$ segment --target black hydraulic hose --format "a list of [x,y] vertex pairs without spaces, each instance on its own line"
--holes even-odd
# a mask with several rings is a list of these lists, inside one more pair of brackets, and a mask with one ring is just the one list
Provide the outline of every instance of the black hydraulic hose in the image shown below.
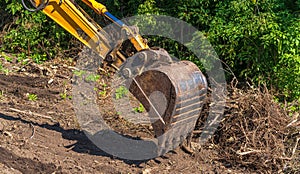
[[[33,8],[29,8],[25,3],[24,0],[22,0],[22,4],[25,9],[31,12],[34,12],[39,11],[46,7],[47,6],[49,1],[47,0],[47,2],[44,1],[46,0],[42,0],[41,4],[37,7]],[[32,5],[34,6],[33,2]]]

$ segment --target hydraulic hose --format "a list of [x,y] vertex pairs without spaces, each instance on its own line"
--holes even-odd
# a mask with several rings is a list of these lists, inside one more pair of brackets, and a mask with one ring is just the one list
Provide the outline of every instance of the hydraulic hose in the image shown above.
[[[31,12],[35,12],[39,11],[43,9],[47,6],[49,1],[47,0],[45,3],[45,0],[42,0],[41,4],[37,7],[33,8],[30,8],[26,5],[24,0],[21,0],[23,7],[27,10]],[[35,6],[34,3],[31,2],[33,6]]]

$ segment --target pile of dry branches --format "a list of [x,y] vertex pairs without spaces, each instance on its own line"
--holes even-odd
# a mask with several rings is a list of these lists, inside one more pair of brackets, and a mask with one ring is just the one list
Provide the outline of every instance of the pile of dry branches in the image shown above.
[[297,132],[296,128],[288,126],[291,121],[291,119],[282,107],[278,103],[274,102],[273,97],[267,90],[249,89],[246,92],[235,88],[232,88],[230,93],[225,116],[213,140],[219,154],[219,159],[228,166],[235,167],[242,167],[247,170],[266,173],[271,173],[288,170],[290,162],[294,159],[300,157],[297,148],[298,141],[293,140],[300,135],[290,136]]

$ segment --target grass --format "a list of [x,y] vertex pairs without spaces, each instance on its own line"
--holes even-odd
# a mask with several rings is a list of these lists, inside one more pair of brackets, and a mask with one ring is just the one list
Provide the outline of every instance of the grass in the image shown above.
[[108,85],[104,83],[102,85],[102,89],[99,93],[100,96],[102,97],[106,97],[107,95],[107,87]]
[[72,96],[68,95],[65,91],[64,93],[60,93],[60,95],[61,99],[66,100],[64,99],[68,99],[67,98],[71,100],[72,98]]
[[28,94],[28,100],[31,101],[37,101],[38,98],[36,94]]
[[83,75],[86,74],[86,71],[81,70],[79,71],[75,70],[77,71],[73,71],[74,75],[78,76],[78,77],[82,78]]
[[84,79],[88,82],[95,82],[100,79],[100,75],[93,74],[91,74],[89,75]]
[[134,107],[133,110],[134,112],[141,113],[145,112],[145,110],[144,106],[140,103],[138,107]]
[[120,87],[116,89],[115,96],[115,97],[117,100],[122,98],[127,95],[129,91],[128,90],[125,86],[120,86]]
[[9,56],[3,52],[1,54],[2,58],[3,56],[5,60],[9,62],[12,62],[13,58],[10,56]]
[[10,71],[9,69],[3,67],[3,65],[0,61],[0,73],[4,73],[4,74],[8,75]]

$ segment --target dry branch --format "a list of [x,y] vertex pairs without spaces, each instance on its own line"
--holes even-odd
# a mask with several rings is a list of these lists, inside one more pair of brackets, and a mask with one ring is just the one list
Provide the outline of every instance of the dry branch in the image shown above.
[[33,112],[24,110],[21,110],[13,108],[9,108],[9,110],[19,113],[27,115],[31,115],[47,119],[51,119],[49,120],[54,121],[54,119],[52,117],[48,116]]
[[268,90],[248,89],[247,92],[240,90],[236,88],[232,88],[230,98],[227,103],[226,112],[224,119],[215,135],[213,140],[216,145],[221,161],[231,164],[233,166],[241,166],[252,172],[272,173],[277,172],[283,169],[291,158],[286,151],[290,151],[290,154],[294,154],[298,145],[298,141],[291,146],[287,146],[285,141],[290,133],[288,125],[290,125],[290,119],[284,110],[274,101],[272,96]]

